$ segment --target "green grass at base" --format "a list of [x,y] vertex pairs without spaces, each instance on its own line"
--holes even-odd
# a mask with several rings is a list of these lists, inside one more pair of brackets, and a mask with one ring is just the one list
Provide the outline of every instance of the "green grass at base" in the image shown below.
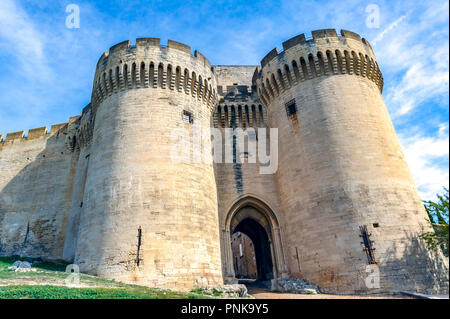
[[185,299],[197,299],[202,297],[192,294],[186,294],[167,291],[154,290],[150,288],[129,288],[125,289],[119,288],[72,288],[60,286],[52,286],[45,285],[41,286],[10,286],[0,287],[0,299],[171,299],[178,298]]
[[175,299],[187,299],[212,298],[212,296],[201,292],[179,292],[167,290],[117,282],[83,274],[79,274],[80,282],[83,286],[95,286],[93,287],[74,288],[63,285],[68,274],[64,271],[68,263],[63,261],[44,261],[31,265],[37,272],[18,272],[8,269],[16,260],[23,260],[26,258],[20,258],[0,257],[0,279],[4,285],[0,285],[0,299]]

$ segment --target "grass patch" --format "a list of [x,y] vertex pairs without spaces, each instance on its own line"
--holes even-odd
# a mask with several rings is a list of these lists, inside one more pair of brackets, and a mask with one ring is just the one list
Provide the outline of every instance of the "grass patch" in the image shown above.
[[141,287],[117,288],[73,288],[58,286],[52,286],[46,285],[44,286],[16,286],[0,287],[0,299],[187,299],[197,299],[202,298],[202,296],[191,294],[187,294]]
[[186,293],[147,287],[108,280],[84,274],[80,274],[80,283],[83,288],[73,288],[65,286],[65,280],[68,275],[65,270],[68,263],[63,261],[40,261],[31,265],[37,271],[29,272],[16,272],[8,268],[17,260],[24,260],[27,258],[20,258],[0,257],[0,299],[187,299],[214,298],[212,294],[207,294],[200,290]]
[[221,296],[223,292],[214,288],[212,292],[214,296]]

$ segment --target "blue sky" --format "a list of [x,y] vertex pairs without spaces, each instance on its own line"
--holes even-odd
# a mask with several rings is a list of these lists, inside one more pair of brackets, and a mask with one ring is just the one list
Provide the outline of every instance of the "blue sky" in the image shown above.
[[[297,1],[293,0],[271,1],[136,1],[132,0],[90,1],[0,0],[0,134],[66,122],[70,116],[78,115],[83,107],[89,103],[95,67],[100,55],[111,46],[124,40],[134,41],[139,37],[160,37],[163,44],[169,39],[183,42],[200,51],[214,64],[258,64],[262,57],[275,47],[281,48],[282,42],[300,33],[310,34],[312,30],[324,28],[346,29],[359,33],[371,42],[385,79],[384,98],[402,144],[406,156],[423,199],[432,199],[442,186],[448,187],[449,171],[449,1],[368,1],[350,0],[328,1]],[[80,29],[66,28],[66,6],[72,3],[80,7]],[[377,4],[380,14],[379,28],[374,28],[366,23],[367,16],[366,9],[369,4]]]

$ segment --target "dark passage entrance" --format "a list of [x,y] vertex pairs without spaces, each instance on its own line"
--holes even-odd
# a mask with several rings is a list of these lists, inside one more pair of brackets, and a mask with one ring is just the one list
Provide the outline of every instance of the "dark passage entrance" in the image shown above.
[[[251,240],[253,244],[256,263],[257,276],[256,277],[258,281],[267,281],[273,279],[273,268],[269,237],[264,227],[258,222],[252,218],[248,217],[240,221],[238,225],[234,229],[233,234],[239,232],[240,232],[248,236]],[[236,256],[232,257],[236,259]]]
[[236,279],[254,281],[257,277],[257,273],[255,253],[254,246],[252,240],[245,234],[238,231],[231,235],[231,244],[233,257],[234,271]]

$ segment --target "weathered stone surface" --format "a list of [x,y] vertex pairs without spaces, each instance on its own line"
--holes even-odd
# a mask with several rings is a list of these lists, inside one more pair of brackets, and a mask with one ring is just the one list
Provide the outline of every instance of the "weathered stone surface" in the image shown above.
[[316,294],[321,292],[318,286],[310,283],[302,279],[288,278],[279,278],[276,283],[276,287],[273,288],[281,292],[291,293],[308,294]]
[[232,298],[243,297],[247,296],[248,291],[246,286],[242,284],[229,284],[227,285],[221,285],[213,287],[200,287],[199,289],[207,293],[205,294],[209,294],[222,298]]
[[26,261],[17,261],[13,263],[14,264],[10,267],[7,268],[16,272],[23,272],[36,271],[36,269],[32,268],[30,263]]

